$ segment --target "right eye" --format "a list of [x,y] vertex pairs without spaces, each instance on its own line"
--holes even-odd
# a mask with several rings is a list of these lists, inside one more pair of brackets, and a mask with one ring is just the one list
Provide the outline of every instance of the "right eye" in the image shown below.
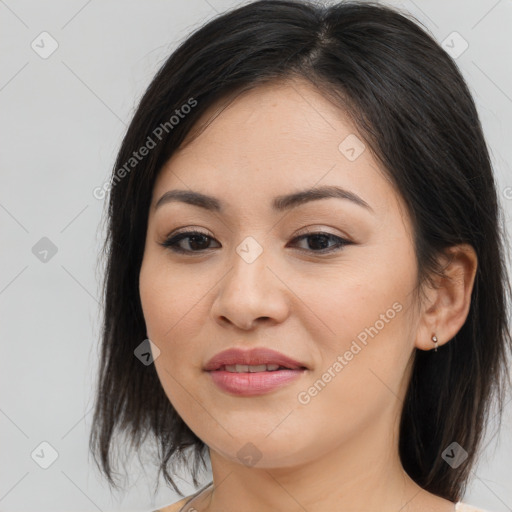
[[[170,249],[175,252],[184,254],[185,253],[189,253],[200,252],[208,249],[208,241],[216,240],[205,233],[198,231],[189,231],[187,232],[183,232],[168,238],[161,245]],[[181,242],[188,240],[186,243],[189,247],[188,249],[181,246]]]

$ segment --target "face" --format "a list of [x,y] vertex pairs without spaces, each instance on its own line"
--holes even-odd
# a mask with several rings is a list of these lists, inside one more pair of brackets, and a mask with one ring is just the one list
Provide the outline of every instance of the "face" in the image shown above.
[[[349,119],[310,85],[302,82],[263,86],[237,97],[201,134],[169,160],[159,174],[154,187],[140,278],[140,293],[148,337],[161,351],[154,364],[166,396],[192,431],[218,455],[237,462],[246,450],[253,450],[260,467],[281,467],[302,464],[364,436],[370,444],[389,437],[396,427],[403,394],[407,385],[418,320],[414,291],[417,275],[410,220],[401,200]],[[280,387],[246,396],[219,388],[204,367],[215,354],[232,347],[245,349],[264,346],[282,353],[308,368]],[[316,198],[275,208],[275,198],[322,187],[341,188],[350,195]],[[215,198],[221,207],[217,210],[173,199],[154,206],[165,193],[175,190],[195,191]],[[179,239],[175,235],[193,231],[201,233]]]

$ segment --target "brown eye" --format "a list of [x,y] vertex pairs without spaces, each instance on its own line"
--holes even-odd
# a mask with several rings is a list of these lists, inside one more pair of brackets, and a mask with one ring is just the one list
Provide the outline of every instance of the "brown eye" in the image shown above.
[[[313,233],[308,233],[295,238],[293,241],[302,240],[308,240],[307,248],[300,250],[305,250],[310,252],[325,253],[336,251],[351,243],[350,241],[329,233],[323,232],[317,232]],[[333,245],[329,246],[329,241],[335,242]]]
[[[169,238],[164,242],[161,245],[179,253],[187,253],[203,251],[210,248],[209,243],[214,239],[206,234],[198,231],[182,232]],[[188,247],[189,248],[180,245],[183,240]]]

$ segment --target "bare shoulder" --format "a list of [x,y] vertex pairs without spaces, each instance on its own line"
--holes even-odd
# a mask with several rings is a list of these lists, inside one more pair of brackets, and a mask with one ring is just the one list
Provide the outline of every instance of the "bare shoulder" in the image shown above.
[[177,502],[168,506],[159,509],[154,511],[155,512],[179,512],[180,510],[185,504],[192,496],[191,494],[191,496],[184,498]]
[[485,510],[480,508],[474,507],[468,504],[460,502],[457,502],[456,512],[488,512]]

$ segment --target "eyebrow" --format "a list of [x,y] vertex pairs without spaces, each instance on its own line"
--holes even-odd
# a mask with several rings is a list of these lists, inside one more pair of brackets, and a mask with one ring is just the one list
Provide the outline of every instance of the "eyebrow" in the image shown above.
[[[368,203],[356,194],[341,187],[337,186],[322,186],[275,197],[272,203],[272,208],[279,212],[291,209],[311,201],[329,198],[335,198],[349,200],[373,213],[375,213]],[[222,202],[217,198],[194,191],[176,189],[164,193],[156,203],[154,208],[156,209],[165,204],[172,202],[181,202],[203,208],[210,211],[223,212]]]

